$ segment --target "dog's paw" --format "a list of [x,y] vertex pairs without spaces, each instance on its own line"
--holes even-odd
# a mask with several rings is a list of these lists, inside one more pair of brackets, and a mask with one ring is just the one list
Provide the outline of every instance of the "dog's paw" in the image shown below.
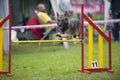
[[61,38],[62,37],[66,38],[70,36],[67,34],[61,34]]
[[69,35],[68,34],[64,34],[58,33],[55,35],[59,37],[63,37],[67,38]]
[[59,33],[56,34],[57,37],[61,37],[61,34]]

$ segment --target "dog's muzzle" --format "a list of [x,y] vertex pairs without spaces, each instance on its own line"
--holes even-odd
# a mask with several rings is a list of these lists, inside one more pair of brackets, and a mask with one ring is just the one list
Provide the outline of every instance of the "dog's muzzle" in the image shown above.
[[62,27],[62,23],[60,22],[57,23],[58,27]]

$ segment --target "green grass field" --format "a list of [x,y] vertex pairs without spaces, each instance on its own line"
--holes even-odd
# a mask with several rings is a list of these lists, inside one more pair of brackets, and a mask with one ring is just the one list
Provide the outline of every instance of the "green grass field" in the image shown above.
[[[12,77],[8,77],[4,75],[0,75],[0,80],[120,80],[120,51],[119,53],[120,47],[120,42],[118,43],[112,42],[112,64],[114,72],[114,73],[101,72],[97,73],[93,73],[89,75],[90,74],[82,73],[78,72],[77,70],[81,68],[81,53],[80,55],[81,48],[80,44],[77,44],[75,45],[71,43],[69,49],[65,49],[63,46],[59,46],[55,44],[51,43],[42,43],[41,47],[40,45],[39,47],[37,43],[31,43],[17,44],[13,44],[12,47]],[[87,66],[87,44],[84,45],[86,45],[85,52],[85,66]],[[105,55],[106,56],[107,43],[105,41],[104,45]],[[104,57],[105,66],[107,66],[107,59],[108,58]],[[97,51],[96,47],[97,45],[96,41],[94,45],[95,47],[94,52],[96,53]],[[8,61],[6,59],[7,55],[4,55],[4,61]],[[97,54],[95,54],[93,55],[97,56]],[[5,63],[4,66],[5,67],[6,67]]]

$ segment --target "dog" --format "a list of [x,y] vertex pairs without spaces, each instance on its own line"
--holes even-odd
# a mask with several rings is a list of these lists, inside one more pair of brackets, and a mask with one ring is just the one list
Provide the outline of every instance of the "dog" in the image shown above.
[[62,15],[59,15],[57,12],[57,23],[59,32],[60,33],[56,35],[58,36],[62,36],[61,35],[65,34],[69,37],[71,38],[74,37],[74,38],[79,37],[80,39],[80,34],[81,30],[80,32],[81,29],[80,24],[80,20],[76,19],[71,19],[71,17],[69,13],[70,12],[66,12]]

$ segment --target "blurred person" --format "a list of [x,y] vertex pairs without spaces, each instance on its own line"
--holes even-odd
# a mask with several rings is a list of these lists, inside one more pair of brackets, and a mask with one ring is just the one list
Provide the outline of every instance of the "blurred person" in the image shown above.
[[[18,40],[40,40],[42,37],[42,31],[43,31],[40,27],[39,29],[33,28],[29,28],[31,29],[23,29],[17,30],[17,34]],[[34,28],[34,25],[40,25],[41,24],[37,17],[35,16],[34,16],[31,18],[28,16],[24,14],[22,16],[22,21],[18,23],[23,26],[27,25],[25,26],[28,27],[32,25],[33,25]]]
[[[54,23],[58,22],[56,20],[52,20],[46,12],[46,8],[44,4],[43,3],[39,3],[37,6],[37,10],[35,10],[36,15],[37,13],[38,18],[42,24],[47,24]],[[53,29],[52,28],[48,28],[47,31],[47,32],[52,31],[53,31]],[[55,33],[56,31],[56,29],[54,29]]]
[[[30,36],[29,33],[30,35],[30,32],[26,33],[27,37],[29,36],[30,39],[35,40],[40,40],[42,37],[42,31],[44,31],[40,28],[34,28],[29,30],[32,32]],[[26,24],[27,28],[29,25],[40,25],[41,24],[37,17],[34,17],[30,19],[29,20]],[[31,36],[32,34],[33,36],[34,37]]]
[[39,19],[41,20],[42,24],[52,23],[56,23],[56,20],[52,20],[48,15],[46,12],[46,8],[44,4],[43,3],[39,3],[37,7],[37,11],[36,12]]
[[[110,8],[112,16],[112,19],[120,19],[120,3],[119,5],[120,0],[108,0],[111,4]],[[117,42],[119,41],[119,22],[115,22],[113,27],[112,30],[114,41]]]

